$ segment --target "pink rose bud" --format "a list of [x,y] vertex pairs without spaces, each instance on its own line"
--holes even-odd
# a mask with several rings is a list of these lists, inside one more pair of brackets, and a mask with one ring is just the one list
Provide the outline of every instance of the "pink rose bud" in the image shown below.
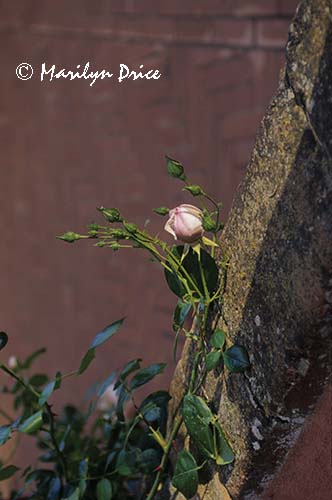
[[204,231],[202,222],[203,214],[201,210],[195,206],[188,204],[182,204],[177,207],[169,211],[169,219],[164,227],[166,231],[173,235],[174,238],[186,243],[193,243],[199,239],[203,234]]

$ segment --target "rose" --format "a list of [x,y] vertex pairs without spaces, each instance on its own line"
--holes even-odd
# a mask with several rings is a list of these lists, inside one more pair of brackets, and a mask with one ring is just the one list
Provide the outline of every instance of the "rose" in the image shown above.
[[178,239],[186,243],[194,243],[202,236],[204,232],[202,220],[203,218],[203,212],[195,206],[188,204],[182,204],[169,211],[169,218],[164,229],[172,235],[176,240]]

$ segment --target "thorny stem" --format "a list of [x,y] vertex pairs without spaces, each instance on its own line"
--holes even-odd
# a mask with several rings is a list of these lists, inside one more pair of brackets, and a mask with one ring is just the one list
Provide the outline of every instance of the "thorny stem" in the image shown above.
[[205,327],[205,323],[207,318],[207,311],[210,301],[210,297],[203,268],[200,255],[198,259],[199,263],[200,275],[202,280],[205,297],[204,306],[203,327]]
[[173,444],[174,439],[175,439],[180,428],[182,423],[182,417],[178,417],[178,419],[170,435],[169,440],[165,449],[157,474],[152,487],[146,499],[147,500],[153,500],[154,496],[157,491],[160,481],[160,477],[163,472],[168,459],[169,453]]
[[[200,296],[200,292],[195,282],[185,268],[181,266],[181,261],[179,261],[168,247],[162,241],[157,238],[151,238],[150,236],[139,231],[139,235],[144,238],[148,242],[157,245],[163,249],[166,253],[168,257],[168,260],[172,262],[179,269],[180,269],[183,274],[188,281]],[[163,260],[167,260],[166,257],[161,254],[155,248],[154,250],[159,257],[159,260],[163,266]],[[190,296],[190,291],[186,285],[187,290]],[[172,272],[172,269],[168,268],[169,271]],[[138,242],[142,242],[138,239],[137,240]],[[146,249],[150,250],[147,246]]]
[[[158,472],[155,479],[152,487],[146,499],[147,500],[152,500],[154,496],[157,491],[160,481],[161,476],[165,468],[168,458],[170,450],[175,439],[182,424],[183,419],[182,416],[178,416],[177,422],[175,424],[170,434],[169,439],[165,448],[164,452],[159,468]],[[200,333],[199,338],[199,343],[197,351],[195,357],[190,380],[187,393],[192,393],[197,391],[193,391],[195,380],[197,375],[197,371],[199,364],[200,358],[204,347],[203,340],[203,332],[206,327],[208,306],[209,304],[209,296],[207,292],[206,303],[204,309],[203,315],[202,322],[199,326]],[[206,281],[204,276],[203,283],[203,287],[205,281],[205,286],[207,291]],[[183,403],[181,402],[179,406]]]
[[40,393],[34,389],[31,385],[27,384],[12,370],[6,366],[2,364],[0,365],[0,369],[9,375],[22,385],[23,387],[31,392],[39,399],[40,395]]
[[[47,402],[45,408],[49,416],[50,420],[50,428],[48,431],[50,435],[54,448],[57,454],[63,470],[66,480],[68,480],[67,470],[65,460],[63,455],[59,448],[55,435],[54,420],[54,416],[50,406]],[[20,383],[23,387],[31,392],[39,399],[40,395],[31,385],[27,384],[12,370],[4,365],[0,365],[0,369],[12,377]]]
[[181,265],[181,262],[179,262],[171,251],[172,250],[166,249],[167,255],[168,253],[169,260],[172,260],[173,262],[178,268],[184,276],[191,284],[200,297],[201,293],[195,282],[187,271],[184,266]]
[[48,403],[45,403],[45,408],[49,416],[50,420],[50,428],[48,431],[50,435],[52,443],[56,452],[63,471],[66,480],[68,483],[68,475],[65,457],[64,456],[60,449],[55,435],[54,416],[51,407]]
[[[132,235],[133,239],[134,239],[139,243],[144,245],[144,239],[146,243],[151,243],[154,245],[159,245],[167,253],[168,261],[181,271],[185,278],[192,286],[195,290],[200,296],[200,291],[197,286],[195,282],[185,268],[181,266],[181,262],[176,258],[170,249],[163,245],[161,241],[157,238],[153,238],[141,232]],[[167,265],[167,261],[166,257],[161,254],[155,247],[151,248],[145,245],[145,247],[148,251],[158,259],[162,266],[170,272],[173,272],[173,269]],[[185,287],[188,294],[191,295],[191,291],[186,282],[182,281]]]
[[[160,262],[162,266],[172,272],[172,270],[166,263],[166,258],[154,247],[143,246],[147,250]],[[132,235],[131,235],[133,240],[142,245],[144,245],[144,241],[140,241],[142,240],[135,234],[134,234]],[[151,243],[152,239],[148,240],[145,236],[145,242]]]

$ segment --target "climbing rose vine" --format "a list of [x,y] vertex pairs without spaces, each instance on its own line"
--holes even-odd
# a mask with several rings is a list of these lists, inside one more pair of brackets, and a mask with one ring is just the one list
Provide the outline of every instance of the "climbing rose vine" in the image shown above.
[[[4,463],[0,464],[0,481],[9,478],[15,474],[20,475],[22,487],[11,492],[11,500],[27,496],[32,499],[65,500],[153,499],[160,490],[172,487],[179,491],[187,498],[194,497],[198,487],[198,471],[212,461],[221,467],[233,462],[235,457],[230,438],[222,428],[204,391],[204,383],[209,372],[216,370],[219,375],[224,370],[239,372],[249,368],[248,354],[243,346],[232,345],[225,331],[218,327],[227,272],[227,258],[219,244],[219,236],[223,226],[220,220],[220,205],[198,185],[190,183],[181,163],[171,158],[166,157],[168,174],[183,183],[183,190],[198,201],[195,205],[184,203],[172,209],[162,206],[154,209],[155,214],[168,218],[163,228],[174,237],[175,246],[126,219],[117,208],[97,208],[104,221],[90,224],[85,234],[68,231],[57,238],[69,243],[84,240],[91,240],[96,247],[117,251],[124,249],[143,249],[161,266],[168,286],[178,299],[171,322],[174,335],[173,354],[176,359],[179,334],[192,344],[192,365],[181,403],[172,415],[168,416],[169,393],[164,390],[153,392],[140,402],[136,400],[135,391],[164,371],[165,364],[161,362],[142,367],[140,358],[129,360],[122,369],[108,374],[104,380],[96,384],[89,393],[90,403],[87,410],[79,410],[69,403],[59,410],[52,402],[54,392],[60,390],[66,378],[82,375],[93,361],[99,348],[119,333],[124,319],[114,321],[96,335],[75,369],[65,374],[59,371],[52,377],[30,372],[35,359],[46,351],[41,348],[22,361],[10,355],[9,364],[1,363],[0,368],[8,377],[8,382],[2,388],[2,393],[12,394],[15,416],[0,411],[8,422],[0,428],[0,446],[12,439],[18,440],[21,434],[27,434],[34,437],[41,452],[38,464],[31,464],[23,470],[12,464]],[[193,447],[187,446],[176,450],[177,458],[172,464],[169,458],[181,425],[186,431],[196,453],[189,451]],[[4,349],[9,339],[5,332],[0,332],[0,349]]]

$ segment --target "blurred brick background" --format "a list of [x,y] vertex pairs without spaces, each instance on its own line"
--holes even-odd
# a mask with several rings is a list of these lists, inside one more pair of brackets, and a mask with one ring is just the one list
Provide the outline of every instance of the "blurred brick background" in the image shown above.
[[[223,200],[225,219],[239,182],[244,174],[258,125],[276,88],[290,21],[297,4],[295,0],[167,0],[36,1],[2,0],[0,4],[0,103],[1,191],[0,206],[1,248],[0,329],[9,332],[10,342],[2,357],[12,354],[23,356],[41,346],[47,346],[48,353],[37,367],[53,376],[58,369],[65,372],[75,368],[95,333],[109,323],[123,316],[127,318],[121,334],[97,353],[97,360],[82,380],[78,391],[69,381],[60,400],[70,398],[79,403],[91,381],[104,378],[130,358],[143,357],[145,362],[168,361],[168,369],[155,386],[166,386],[173,369],[171,354],[173,338],[170,315],[176,300],[167,290],[161,272],[140,252],[117,253],[92,247],[91,242],[81,242],[71,246],[55,240],[55,235],[70,229],[82,231],[87,223],[100,220],[94,208],[101,205],[119,207],[128,219],[142,225],[149,218],[151,231],[160,231],[165,221],[152,214],[152,209],[160,205],[173,206],[190,200],[177,183],[166,176],[163,157],[166,153],[182,161],[194,183],[201,184],[217,198]],[[120,62],[137,71],[142,63],[146,69],[159,69],[163,76],[159,80],[137,81],[97,80],[92,87],[85,80],[39,82],[41,64],[74,70],[79,63],[82,69],[88,60],[93,71],[105,69],[117,75]],[[29,62],[36,70],[29,81],[17,80],[15,70],[20,62]]]

